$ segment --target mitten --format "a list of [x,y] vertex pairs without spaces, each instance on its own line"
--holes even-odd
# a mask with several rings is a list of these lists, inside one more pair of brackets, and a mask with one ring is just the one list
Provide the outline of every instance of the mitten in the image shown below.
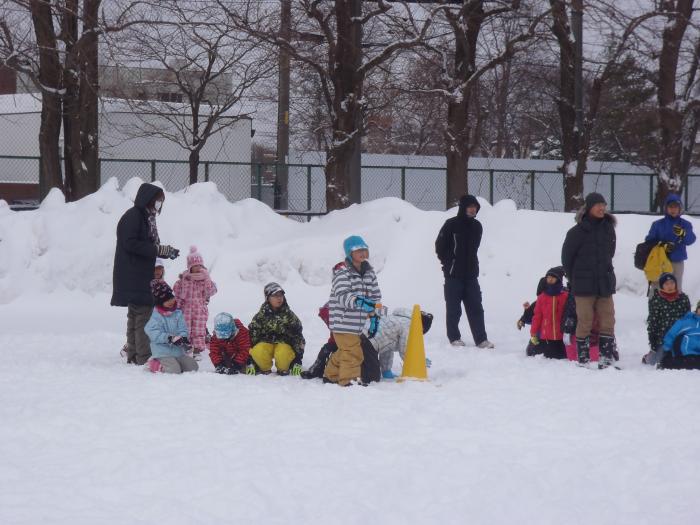
[[539,336],[533,335],[532,337],[531,335],[530,341],[533,345],[537,345],[541,342],[540,341],[538,337]]
[[246,375],[256,375],[256,368],[254,364],[252,363],[248,363],[246,366],[245,371]]
[[240,372],[234,367],[228,367],[224,365],[219,365],[215,368],[215,372],[220,374],[231,375],[237,374]]
[[181,336],[174,336],[170,335],[172,336],[168,336],[168,342],[176,346],[181,346],[184,344],[183,339],[185,339]]
[[665,243],[661,243],[661,245],[664,249],[666,253],[668,253],[672,252],[675,247],[675,244],[672,242],[663,242]]
[[295,363],[290,367],[289,372],[291,376],[299,377],[300,376],[302,372],[302,368],[301,364],[297,363]]
[[179,255],[179,250],[169,245],[157,245],[157,253],[158,257],[163,258],[176,259]]
[[355,307],[360,309],[364,312],[369,313],[374,312],[376,306],[375,302],[369,299],[362,296],[357,296],[355,300]]
[[685,229],[683,228],[679,225],[675,225],[673,228],[673,233],[678,237],[682,239],[685,237],[686,233]]
[[379,325],[379,317],[375,315],[370,317],[370,322],[368,332],[368,338],[372,338],[377,334]]
[[517,319],[519,320],[516,323],[517,329],[520,330],[525,326],[525,324],[521,319]]

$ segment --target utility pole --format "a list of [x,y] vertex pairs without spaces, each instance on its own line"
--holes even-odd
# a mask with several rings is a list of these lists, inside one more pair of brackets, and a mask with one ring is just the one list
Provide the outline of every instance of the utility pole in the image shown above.
[[[290,54],[287,46],[279,46],[278,69],[278,112],[277,119],[276,180],[274,190],[274,209],[288,210],[288,175],[289,149],[289,116],[290,94]],[[281,0],[281,11],[279,37],[289,45],[291,36],[291,0]]]
[[584,120],[583,115],[583,90],[582,71],[583,53],[582,30],[583,8],[583,0],[572,0],[572,30],[575,40],[574,67],[574,88],[575,116],[575,132],[574,147],[576,155],[578,155],[580,144],[580,139],[583,133]]

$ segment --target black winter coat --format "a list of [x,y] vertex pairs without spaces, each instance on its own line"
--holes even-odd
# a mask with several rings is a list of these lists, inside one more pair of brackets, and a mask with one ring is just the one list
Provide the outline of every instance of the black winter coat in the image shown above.
[[616,281],[612,260],[616,249],[615,216],[606,213],[603,219],[593,219],[581,209],[576,216],[577,224],[568,231],[562,249],[562,264],[569,279],[571,292],[577,296],[593,296],[608,297],[615,293]]
[[460,207],[457,216],[446,221],[440,231],[435,242],[435,249],[442,266],[444,276],[463,279],[471,279],[479,276],[479,263],[477,253],[481,241],[483,230],[481,223],[477,220],[466,215],[466,210]]
[[154,185],[145,183],[139,187],[133,206],[124,213],[117,226],[117,239],[114,262],[113,277],[113,293],[110,305],[117,306],[126,306],[130,304],[146,306],[154,304],[150,287],[150,283],[153,278],[157,249],[155,244],[150,238],[146,207],[154,197],[163,190]]

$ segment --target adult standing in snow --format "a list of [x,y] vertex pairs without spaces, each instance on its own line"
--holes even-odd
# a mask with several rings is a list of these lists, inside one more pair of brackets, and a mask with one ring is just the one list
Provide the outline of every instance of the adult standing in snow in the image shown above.
[[141,365],[146,363],[151,356],[150,341],[144,329],[153,311],[154,300],[152,296],[150,284],[153,278],[156,257],[176,259],[180,251],[168,245],[161,245],[156,224],[156,216],[160,213],[165,197],[163,190],[155,185],[144,183],[139,187],[133,206],[123,214],[117,226],[117,238],[114,261],[112,306],[127,307],[127,362]]
[[[686,246],[693,244],[696,239],[691,222],[681,218],[682,206],[680,197],[676,194],[669,194],[665,203],[665,216],[653,222],[645,241],[650,241],[662,243],[666,246],[667,255],[671,263],[678,291],[682,293],[682,282],[684,267],[684,262],[687,258]],[[650,291],[651,296],[659,286],[658,282],[654,282]]]
[[576,338],[578,361],[581,366],[588,366],[590,361],[590,339],[594,316],[597,315],[600,327],[599,345],[600,351],[599,368],[606,368],[614,363],[615,341],[614,335],[615,315],[613,298],[616,288],[616,279],[612,261],[616,248],[615,217],[606,212],[607,203],[600,193],[591,193],[586,196],[584,205],[577,213],[575,218],[576,224],[567,233],[562,249],[562,264],[569,279],[571,291],[575,299],[577,319]]
[[488,340],[485,328],[482,295],[478,279],[479,271],[478,251],[483,231],[481,223],[475,218],[481,207],[474,195],[465,195],[460,198],[457,216],[447,220],[442,227],[435,242],[435,249],[441,264],[445,280],[444,287],[444,294],[446,305],[446,318],[447,336],[453,346],[464,346],[458,325],[462,314],[462,302],[464,307],[475,344],[480,348],[494,348],[493,344]]

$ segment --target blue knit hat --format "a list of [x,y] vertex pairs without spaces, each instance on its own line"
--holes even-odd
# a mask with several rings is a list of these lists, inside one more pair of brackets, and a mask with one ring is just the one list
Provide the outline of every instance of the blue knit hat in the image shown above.
[[352,252],[358,250],[365,249],[369,250],[368,246],[363,239],[359,236],[350,236],[344,240],[343,245],[344,251],[346,257],[350,257]]
[[662,288],[666,281],[671,280],[675,283],[677,284],[677,280],[673,274],[671,273],[666,272],[661,274],[658,281],[660,289],[661,288]]
[[238,330],[235,324],[233,316],[226,312],[221,312],[215,316],[214,323],[214,332],[218,339],[228,339],[236,334]]

